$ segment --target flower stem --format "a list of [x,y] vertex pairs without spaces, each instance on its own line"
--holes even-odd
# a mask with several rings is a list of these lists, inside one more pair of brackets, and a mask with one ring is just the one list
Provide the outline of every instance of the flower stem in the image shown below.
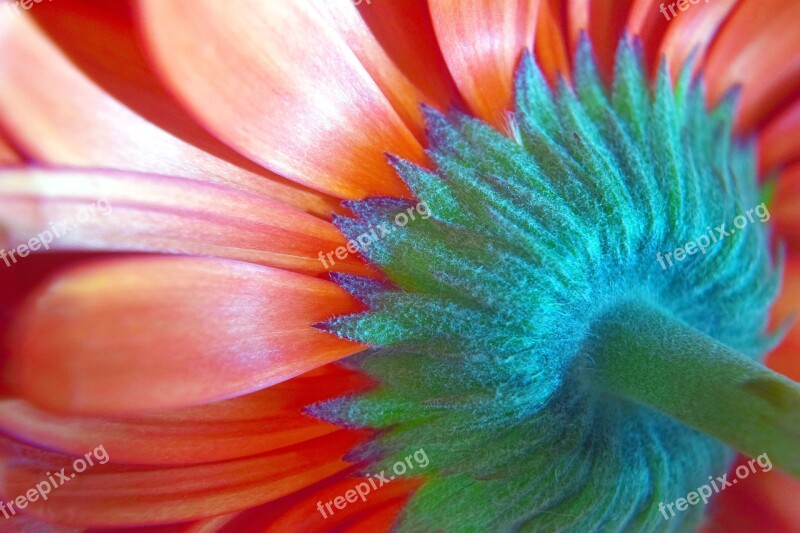
[[597,344],[591,352],[596,364],[596,382],[608,392],[651,407],[669,415],[698,430],[717,438],[746,455],[753,457],[765,453],[776,466],[796,477],[800,477],[800,385],[778,374],[667,314],[650,306],[628,304],[618,308],[598,323],[595,329]]

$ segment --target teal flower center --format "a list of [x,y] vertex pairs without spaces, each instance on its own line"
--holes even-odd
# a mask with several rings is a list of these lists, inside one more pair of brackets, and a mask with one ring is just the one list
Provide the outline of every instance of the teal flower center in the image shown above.
[[[599,325],[622,306],[655,309],[750,357],[759,359],[767,348],[766,321],[780,279],[768,249],[767,208],[757,186],[753,145],[735,141],[731,126],[735,98],[729,96],[713,111],[706,110],[702,80],[691,78],[689,66],[673,86],[663,65],[651,88],[635,45],[624,39],[619,47],[611,90],[599,79],[588,40],[580,41],[572,85],[562,81],[553,92],[529,53],[523,56],[515,80],[515,106],[506,136],[471,116],[426,110],[430,158],[436,169],[429,170],[391,156],[390,162],[422,203],[382,197],[347,203],[356,216],[335,221],[351,240],[387,222],[396,227],[364,248],[366,257],[384,273],[389,283],[336,274],[333,279],[369,306],[365,313],[336,317],[320,327],[375,347],[349,361],[381,383],[373,391],[312,406],[313,414],[346,426],[384,429],[376,438],[351,454],[377,471],[422,448],[430,459],[429,478],[405,510],[399,528],[413,530],[620,530],[654,530],[697,522],[704,509],[697,505],[666,523],[657,505],[680,498],[725,470],[732,454],[723,444],[663,414],[610,393],[595,384]],[[394,223],[396,215],[425,206],[424,213],[400,227]]]

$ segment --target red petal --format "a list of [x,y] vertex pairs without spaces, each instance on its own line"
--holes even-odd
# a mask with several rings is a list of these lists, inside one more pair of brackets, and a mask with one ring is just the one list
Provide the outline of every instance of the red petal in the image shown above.
[[460,91],[475,114],[500,129],[506,130],[508,125],[505,113],[512,108],[513,75],[524,48],[533,49],[539,0],[521,0],[513,2],[499,2],[495,0],[472,0],[455,3],[449,0],[430,0],[429,4],[435,30],[446,61]]
[[[361,198],[378,195],[409,196],[409,191],[384,160],[386,151],[421,162],[423,150],[369,72],[379,66],[392,69],[391,62],[363,65],[358,58],[364,54],[351,48],[353,36],[342,36],[312,3],[247,1],[234,8],[213,0],[175,0],[169,2],[146,0],[140,4],[147,39],[155,59],[167,81],[185,103],[218,137],[248,157],[291,179],[342,198]],[[345,0],[341,0],[342,8],[354,9]]]
[[667,10],[670,22],[659,10],[661,4],[665,4],[665,8],[671,3],[661,0],[632,0],[626,26],[627,31],[641,40],[644,50],[646,63],[654,68],[658,66],[660,59],[658,51],[664,33],[668,26],[674,24],[675,20]]
[[[9,513],[9,517],[13,516],[13,520],[5,519],[0,524],[0,533],[82,533],[81,529],[48,523],[30,516],[21,514],[13,515]],[[151,533],[149,532],[139,532],[142,533]]]
[[771,208],[773,220],[779,238],[788,242],[793,251],[800,245],[800,163],[797,163],[783,172],[777,181],[776,200]]
[[179,178],[117,172],[80,170],[33,170],[20,168],[0,172],[0,221],[5,233],[0,242],[8,250],[33,238],[52,241],[45,248],[60,250],[104,250],[175,253],[214,256],[240,260],[316,275],[331,269],[366,275],[372,273],[355,254],[350,254],[343,260],[319,259],[320,252],[324,254],[346,245],[346,240],[332,224],[283,204],[224,186]]
[[[204,518],[256,506],[293,493],[350,467],[341,457],[353,446],[365,437],[365,432],[341,431],[293,446],[242,459],[200,465],[165,467],[117,465],[108,451],[98,446],[85,452],[92,453],[94,465],[71,477],[77,459],[70,456],[41,451],[6,439],[0,439],[0,458],[3,464],[0,491],[9,498],[24,494],[32,488],[49,479],[48,473],[59,472],[65,467],[66,483],[54,474],[57,487],[50,492],[46,502],[39,499],[28,504],[24,512],[37,517],[69,525],[117,526],[155,524]],[[99,464],[107,456],[106,464]]]
[[125,418],[96,418],[53,415],[35,408],[21,400],[0,400],[0,430],[30,444],[70,455],[80,455],[101,443],[116,464],[176,465],[223,461],[258,454],[307,441],[336,431],[340,428],[303,414],[302,410],[308,405],[362,389],[372,384],[365,376],[330,365],[249,395],[212,404]]
[[[277,177],[266,171],[261,175],[229,163],[177,138],[144,119],[116,100],[73,64],[61,50],[27,17],[13,17],[5,22],[12,26],[8,32],[0,32],[0,48],[9,52],[0,54],[0,77],[8,81],[0,84],[0,124],[12,135],[16,146],[35,159],[52,164],[112,168],[178,176],[226,184],[263,195],[326,217],[338,206],[338,202]],[[58,6],[54,5],[47,8],[57,10]]]
[[729,88],[738,83],[742,84],[741,110],[737,122],[738,129],[743,132],[761,124],[773,113],[791,100],[800,86],[800,34],[797,30],[797,21],[800,17],[800,3],[795,0],[743,0],[727,21],[709,53],[705,71],[711,101],[716,102]]
[[426,0],[406,0],[399,2],[362,1],[357,3],[361,15],[382,46],[402,71],[425,95],[436,107],[445,108],[459,100],[460,96],[449,72],[436,39]]
[[563,0],[545,0],[541,2],[535,36],[535,56],[538,64],[551,84],[555,85],[559,74],[568,81],[571,77],[570,56],[564,31],[566,15],[566,5]]
[[357,516],[342,527],[343,532],[359,533],[365,531],[390,531],[392,527],[408,502],[410,494],[382,504],[363,516]]
[[181,407],[232,397],[264,388],[361,350],[365,347],[314,329],[311,324],[339,315],[358,311],[363,308],[334,283],[261,266],[222,260],[179,258],[147,257],[99,261],[68,271],[32,298],[16,324],[5,379],[22,397],[45,409],[100,414],[133,413]]
[[22,160],[18,153],[12,147],[6,138],[0,133],[0,165],[7,165],[18,164],[22,162]]
[[611,3],[606,0],[573,0],[568,4],[571,48],[575,50],[581,30],[587,31],[592,41],[600,70],[607,80],[611,80],[613,75],[614,59],[618,42],[622,36],[627,16],[632,0],[615,0]]
[[[760,471],[761,467],[756,463],[756,471],[740,483],[726,488],[712,501],[705,526],[701,529],[702,533],[792,532],[800,530],[800,508],[796,505],[800,497],[800,482],[774,469],[767,472]],[[741,458],[737,464],[747,464],[749,459]],[[735,474],[731,474],[728,479],[735,478]]]
[[760,167],[764,173],[800,159],[800,97],[794,103],[779,114],[764,128],[759,137],[760,147]]

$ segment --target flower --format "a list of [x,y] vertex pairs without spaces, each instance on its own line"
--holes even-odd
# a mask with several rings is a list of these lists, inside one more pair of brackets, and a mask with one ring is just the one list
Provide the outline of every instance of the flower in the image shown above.
[[[664,316],[646,308],[623,316],[627,325],[646,315],[662,328],[680,328],[676,316],[699,331],[692,342],[707,348],[714,339],[756,358],[764,351],[764,323],[777,278],[764,225],[754,224],[715,256],[702,279],[679,265],[662,274],[654,255],[698,238],[703,214],[724,218],[760,204],[748,137],[758,139],[760,177],[781,173],[772,204],[777,233],[789,243],[785,293],[776,305],[776,326],[792,310],[795,232],[798,84],[793,58],[800,44],[792,25],[798,6],[781,0],[699,3],[666,19],[655,2],[468,2],[300,2],[174,0],[106,3],[59,0],[22,16],[1,18],[0,100],[2,224],[10,266],[2,266],[6,293],[4,379],[9,398],[0,405],[3,465],[0,494],[18,507],[12,518],[79,526],[174,525],[233,529],[254,525],[285,529],[470,526],[502,523],[565,527],[564,516],[588,527],[661,524],[651,508],[728,465],[724,447],[672,420],[622,403],[600,405],[572,373],[588,338],[599,338],[597,369],[623,349],[604,354],[618,333],[629,345],[649,336],[595,327],[596,304],[641,283],[663,308],[665,295],[686,299]],[[328,502],[419,446],[430,454],[430,470],[380,486],[368,499],[321,514],[316,503]],[[108,453],[108,463],[94,465],[38,501],[14,499],[100,444]],[[415,205],[413,197],[424,200],[434,222],[421,217],[343,259],[335,251]],[[679,146],[700,169],[661,201],[669,173]],[[793,329],[772,357],[776,368],[798,379]],[[793,527],[782,500],[758,509],[777,527]],[[701,72],[715,111],[704,111],[700,88],[686,80]],[[574,443],[586,444],[597,472],[588,478]],[[664,441],[664,452],[621,461],[619,457]],[[726,276],[736,297],[700,283]],[[648,460],[663,461],[661,476],[647,482]],[[104,200],[109,212],[81,218],[80,212]],[[511,178],[533,176],[539,198]],[[736,83],[743,85],[737,110],[726,95]],[[545,454],[519,454],[522,445],[539,443]],[[556,88],[564,76],[563,91],[551,97],[538,72]],[[557,260],[580,253],[586,261],[568,265]],[[533,502],[552,516],[527,515]],[[459,290],[479,302],[471,307],[460,300]],[[603,99],[606,86],[617,88],[611,103]],[[649,76],[639,71],[638,42]]]

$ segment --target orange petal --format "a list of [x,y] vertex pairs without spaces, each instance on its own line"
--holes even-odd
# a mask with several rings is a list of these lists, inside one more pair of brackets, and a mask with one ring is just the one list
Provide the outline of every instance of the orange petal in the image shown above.
[[[143,117],[183,140],[238,166],[274,179],[281,179],[243,157],[213,137],[198,124],[176,103],[150,67],[141,50],[134,18],[135,6],[131,0],[118,0],[114,2],[105,2],[78,0],[61,0],[56,8],[31,11],[37,22],[68,56],[70,60],[102,88]],[[109,49],[114,50],[113,54],[108,53]]]
[[107,418],[60,416],[39,410],[22,400],[0,400],[0,430],[21,441],[69,455],[80,455],[101,443],[116,464],[180,465],[222,461],[258,454],[307,441],[336,431],[340,428],[303,414],[303,409],[308,405],[362,389],[372,384],[365,376],[333,365],[324,367],[251,394],[211,404],[126,418]]
[[549,82],[555,86],[559,75],[568,80],[571,78],[570,56],[564,31],[566,15],[566,7],[565,0],[543,0],[540,5],[535,36],[535,55],[537,63],[546,76]]
[[459,100],[460,96],[449,72],[436,39],[426,0],[405,0],[400,2],[357,1],[360,14],[384,49],[402,71],[422,92],[434,106],[444,109]]
[[506,130],[508,126],[505,113],[512,108],[513,75],[524,48],[533,49],[539,0],[525,0],[502,2],[495,0],[468,0],[455,3],[449,0],[428,0],[436,35],[451,73],[461,93],[474,113],[499,129]]
[[[36,517],[69,525],[115,526],[156,524],[204,518],[248,508],[291,494],[350,467],[341,457],[367,435],[363,432],[341,430],[335,433],[293,446],[246,458],[200,465],[167,467],[151,466],[124,466],[115,464],[113,456],[100,450],[91,455],[94,464],[72,478],[73,471],[82,469],[78,458],[39,450],[0,437],[0,456],[2,471],[0,478],[0,492],[9,499],[23,494],[49,478],[48,474],[65,470],[66,482],[54,474],[57,487],[50,492],[46,502],[39,499],[28,504],[24,511]],[[88,452],[98,448],[101,443],[97,443]],[[99,464],[107,456],[107,463]]]
[[737,121],[737,130],[745,132],[761,124],[782,106],[788,103],[800,86],[800,34],[797,30],[797,21],[800,17],[800,3],[795,0],[743,0],[724,25],[720,34],[710,50],[705,67],[709,99],[715,103],[733,85],[742,83],[741,109]]
[[424,94],[414,85],[388,56],[368,27],[352,0],[324,0],[313,2],[314,9],[339,36],[369,74],[410,130],[414,133],[420,142],[425,141],[424,119],[420,105],[422,102],[444,106],[449,103],[439,99],[435,102],[426,98]]
[[[53,252],[45,254],[37,253],[28,256],[23,267],[8,268],[0,259],[0,306],[0,367],[4,364],[8,356],[7,338],[12,324],[27,296],[38,287],[42,280],[51,277],[56,271],[77,261],[85,261],[89,258],[96,258],[99,254]],[[14,396],[0,377],[0,399]],[[2,229],[0,229],[0,236],[2,236]],[[0,249],[4,246],[0,242]]]
[[781,292],[772,309],[772,326],[776,328],[789,322],[790,326],[788,333],[777,348],[769,354],[766,363],[771,368],[796,381],[800,381],[800,258],[794,253],[800,243],[800,164],[796,164],[780,176],[777,182],[776,200],[770,208],[777,235],[778,241],[788,241],[791,250],[786,264]]
[[571,50],[576,49],[581,31],[587,31],[594,45],[594,49],[600,71],[604,76],[606,80],[612,80],[614,59],[618,42],[622,36],[627,16],[632,0],[615,0],[611,3],[606,0],[574,0],[568,3]]
[[[332,224],[299,210],[254,194],[219,185],[179,178],[118,172],[81,170],[41,170],[20,168],[0,172],[0,224],[4,234],[0,242],[7,251],[31,239],[48,240],[47,249],[156,252],[215,256],[246,261],[314,275],[326,272],[328,268],[364,275],[371,272],[355,254],[350,254],[343,260],[319,259],[319,254],[329,253],[346,244],[346,239]],[[9,264],[9,259],[3,254],[2,259]]]
[[[0,56],[0,119],[0,125],[12,135],[16,146],[35,159],[52,164],[111,168],[171,175],[227,184],[243,190],[252,191],[325,217],[337,208],[338,202],[264,171],[262,175],[227,162],[177,138],[144,119],[115,99],[77,67],[28,17],[0,17],[0,48],[7,52]],[[47,8],[58,11],[58,4]],[[104,53],[108,51],[109,44],[105,43]]]
[[5,376],[6,383],[31,403],[49,410],[104,414],[134,413],[181,407],[232,397],[264,388],[364,349],[362,345],[316,330],[310,325],[334,316],[364,309],[334,283],[283,271],[234,261],[172,257],[145,257],[97,261],[66,272],[31,298],[15,324]]
[[800,159],[800,97],[793,104],[784,110],[773,119],[769,123],[759,135],[760,151],[760,167],[764,173]]
[[[140,3],[146,37],[160,71],[181,99],[220,139],[255,161],[295,181],[342,198],[361,198],[378,195],[409,196],[408,189],[385,162],[386,151],[421,162],[423,150],[369,72],[375,66],[365,67],[344,37],[320,14],[327,11],[314,3],[246,1],[234,8],[213,0],[178,0],[167,2],[147,0]],[[354,7],[341,0],[342,9]]]
[[664,2],[666,12],[670,19],[659,52],[659,57],[664,56],[667,60],[672,78],[676,79],[689,56],[694,52],[696,53],[695,72],[699,69],[703,62],[714,39],[723,25],[736,7],[736,0],[714,0],[714,2],[699,4],[695,7],[690,4],[688,10],[683,12],[673,6],[676,14],[673,18],[671,11],[666,8],[670,3]]
[[800,258],[794,257],[787,262],[781,293],[772,309],[772,318],[773,326],[777,327],[791,320],[789,332],[778,347],[770,354],[766,362],[772,369],[783,374],[796,381],[800,381]]

